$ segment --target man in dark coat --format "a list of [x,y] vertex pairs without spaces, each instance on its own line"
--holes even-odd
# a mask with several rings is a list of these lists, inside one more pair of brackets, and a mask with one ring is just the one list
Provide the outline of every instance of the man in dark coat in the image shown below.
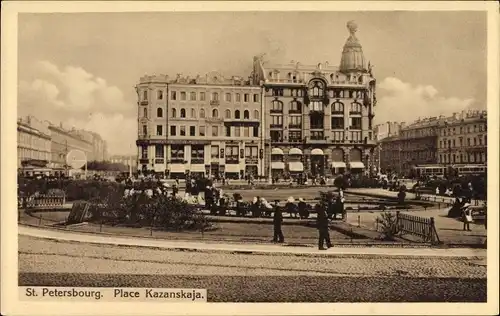
[[319,250],[326,250],[326,248],[324,248],[324,242],[326,242],[327,249],[328,248],[332,247],[329,234],[329,228],[328,223],[329,225],[328,217],[324,208],[324,207],[319,204],[316,204],[315,209],[317,213],[317,226],[319,234],[318,246]]
[[281,210],[279,206],[278,201],[276,201],[274,207],[274,218],[273,216],[274,233],[273,242],[283,243],[284,241],[284,236],[282,232],[282,228],[283,216]]

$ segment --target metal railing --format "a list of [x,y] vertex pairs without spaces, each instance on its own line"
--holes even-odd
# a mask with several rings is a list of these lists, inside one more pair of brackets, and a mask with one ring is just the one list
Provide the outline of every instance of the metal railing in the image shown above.
[[36,195],[28,197],[18,197],[18,206],[24,208],[33,208],[54,207],[59,207],[65,205],[66,200],[65,199],[65,195],[51,195],[48,194],[44,195]]

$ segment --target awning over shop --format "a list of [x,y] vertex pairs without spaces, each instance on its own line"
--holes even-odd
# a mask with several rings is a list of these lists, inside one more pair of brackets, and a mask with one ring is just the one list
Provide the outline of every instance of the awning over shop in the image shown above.
[[285,169],[285,166],[283,162],[272,162],[271,164],[271,168],[274,169]]
[[240,168],[239,164],[226,164],[225,167],[225,172],[228,173],[238,173],[240,172]]
[[316,148],[311,151],[311,155],[324,155],[324,154],[323,150]]
[[170,173],[185,173],[185,165],[183,164],[170,164],[169,167]]
[[331,167],[334,168],[346,168],[346,163],[344,162],[339,161],[335,161],[331,163]]
[[351,169],[364,169],[365,167],[363,163],[364,162],[350,162],[350,164],[349,164]]
[[283,149],[277,148],[273,148],[271,154],[274,155],[284,155],[283,151],[281,150]]
[[289,162],[289,170],[292,172],[300,172],[304,171],[304,167],[302,162]]
[[292,148],[291,150],[290,148],[289,155],[303,155],[303,153],[301,149],[296,148]]
[[190,167],[190,171],[193,172],[205,172],[205,165],[203,164],[192,164]]

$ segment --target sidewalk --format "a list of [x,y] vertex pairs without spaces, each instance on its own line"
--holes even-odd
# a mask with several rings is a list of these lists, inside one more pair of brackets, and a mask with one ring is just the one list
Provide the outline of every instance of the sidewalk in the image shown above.
[[347,255],[399,257],[486,257],[486,249],[467,249],[459,248],[443,249],[421,248],[396,248],[354,247],[350,248],[346,247],[331,248],[326,251],[321,251],[314,247],[294,247],[283,245],[227,244],[215,244],[184,241],[175,241],[157,240],[145,238],[107,237],[107,236],[40,229],[32,227],[22,226],[18,226],[18,232],[20,235],[38,238],[59,240],[60,241],[88,243],[107,245],[118,245],[123,246],[168,249],[172,249],[188,251],[207,251],[240,253],[273,254],[307,255],[312,256],[343,256]]

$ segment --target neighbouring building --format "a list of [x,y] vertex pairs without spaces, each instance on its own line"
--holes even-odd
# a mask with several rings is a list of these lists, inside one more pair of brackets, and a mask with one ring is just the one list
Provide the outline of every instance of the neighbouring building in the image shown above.
[[482,111],[472,110],[467,112],[455,113],[450,117],[443,120],[439,126],[438,137],[438,163],[446,165],[469,164],[487,164],[487,111]]
[[358,27],[351,20],[347,25],[350,34],[344,46],[339,68],[326,62],[310,66],[293,61],[287,64],[274,64],[265,61],[263,57],[255,57],[253,67],[253,81],[262,83],[264,106],[266,110],[261,122],[265,141],[265,156],[264,163],[266,175],[277,176],[305,173],[315,175],[329,175],[342,173],[348,170],[352,173],[365,173],[372,171],[373,157],[376,144],[373,128],[374,108],[376,104],[375,83],[370,64],[366,62],[361,45],[355,35]]
[[169,177],[183,177],[187,174],[201,174],[236,178],[251,174],[255,176],[262,175],[264,171],[262,147],[262,121],[263,111],[261,99],[261,88],[248,79],[233,76],[228,78],[217,72],[211,72],[206,75],[192,78],[179,75],[172,79],[164,75],[143,76],[136,86],[138,101],[138,134],[137,145],[138,169],[144,172],[164,173]]
[[38,120],[32,116],[28,116],[24,118],[18,118],[17,125],[17,164],[18,168],[29,167],[29,166],[36,167],[46,167],[49,163],[51,159],[51,131],[50,131],[47,123]]
[[430,118],[420,119],[407,126],[403,126],[400,130],[398,135],[389,136],[380,141],[380,162],[381,170],[387,172],[396,172],[402,174],[408,174],[413,166],[428,164],[437,164],[437,146],[438,128],[440,121],[443,117],[432,117]]
[[83,151],[87,156],[87,161],[91,161],[93,157],[93,146],[91,137],[83,134],[75,129],[65,129],[61,123],[59,126],[55,125],[48,125],[51,132],[51,162],[50,166],[54,168],[66,168],[66,156],[71,150],[75,149]]

